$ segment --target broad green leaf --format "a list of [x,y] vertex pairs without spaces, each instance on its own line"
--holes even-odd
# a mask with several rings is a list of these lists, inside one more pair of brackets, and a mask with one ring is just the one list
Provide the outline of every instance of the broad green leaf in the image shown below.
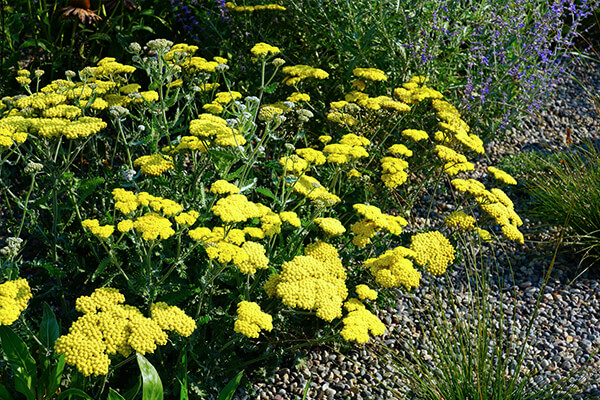
[[127,400],[122,396],[116,391],[111,388],[109,391],[108,395],[107,400]]
[[180,367],[181,379],[177,378],[180,385],[180,400],[189,400],[188,393],[188,383],[187,385],[188,378],[187,371],[188,373],[187,356],[187,351],[184,349],[181,355],[181,359],[179,363]]
[[14,399],[7,389],[4,385],[0,384],[0,400],[14,400]]
[[25,41],[18,47],[21,49],[29,47],[39,47],[46,51],[47,52],[51,52],[45,42],[39,39],[30,39]]
[[60,400],[74,396],[88,400],[95,400],[83,391],[79,389],[72,388],[66,390],[62,392],[57,396],[56,400]]
[[278,200],[272,192],[272,191],[267,188],[263,188],[259,187],[257,189],[256,187],[256,191],[276,201]]
[[113,260],[109,257],[105,257],[100,263],[95,271],[92,276],[91,279],[92,282],[96,280],[101,273],[102,273],[111,262]]
[[43,307],[43,313],[42,320],[40,326],[40,331],[39,335],[42,343],[46,348],[52,348],[56,340],[60,335],[59,326],[54,313],[48,304],[44,302]]
[[87,40],[91,41],[92,40],[97,40],[102,41],[111,42],[112,40],[111,36],[105,33],[96,33],[87,37]]
[[25,396],[27,400],[35,400],[35,395],[33,391],[36,389],[32,386],[31,381],[20,376],[15,376],[14,378],[15,390]]
[[134,400],[139,392],[142,386],[142,383],[140,379],[138,379],[136,385],[134,386],[124,394],[125,399],[128,400]]
[[238,387],[244,372],[244,369],[237,374],[237,376],[232,379],[219,394],[217,398],[217,400],[230,400],[232,399],[234,394]]
[[143,393],[142,400],[163,400],[163,389],[161,380],[155,368],[143,355],[136,353],[138,363],[142,375],[143,385]]
[[[21,384],[34,391],[37,370],[35,361],[30,354],[26,345],[21,338],[14,333],[10,327],[6,326],[0,326],[0,342],[3,351],[12,369],[15,376],[15,384],[19,379]],[[27,396],[27,393],[22,393]]]
[[58,360],[55,366],[51,369],[49,377],[49,385],[47,389],[47,393],[55,393],[59,389],[62,377],[62,375],[65,365],[65,356],[61,355]]

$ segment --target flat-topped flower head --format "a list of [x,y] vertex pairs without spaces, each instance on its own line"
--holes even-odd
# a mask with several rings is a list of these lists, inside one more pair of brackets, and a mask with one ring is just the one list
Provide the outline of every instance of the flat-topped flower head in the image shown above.
[[353,75],[360,78],[372,81],[386,81],[387,77],[384,71],[374,68],[355,68],[353,71]]
[[280,49],[277,47],[262,42],[254,45],[250,51],[251,51],[251,53],[258,57],[266,57],[270,55],[275,55],[280,53]]
[[272,320],[272,316],[261,311],[260,307],[257,303],[245,301],[243,301],[237,304],[237,319],[234,324],[234,331],[240,333],[249,338],[258,338],[261,331],[270,331],[273,329]]

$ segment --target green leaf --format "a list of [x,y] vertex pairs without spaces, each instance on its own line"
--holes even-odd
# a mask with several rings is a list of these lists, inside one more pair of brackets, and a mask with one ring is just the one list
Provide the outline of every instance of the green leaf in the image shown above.
[[188,374],[187,355],[187,351],[184,349],[181,355],[181,359],[179,363],[180,367],[181,379],[178,377],[177,379],[180,385],[180,400],[189,400],[188,393]]
[[161,380],[155,368],[143,355],[136,353],[138,364],[142,375],[143,385],[143,400],[163,400],[163,389]]
[[87,40],[90,41],[95,40],[102,41],[111,42],[112,40],[111,36],[105,33],[96,33],[87,37]]
[[116,391],[111,388],[110,387],[108,395],[107,400],[127,400],[122,396]]
[[29,39],[22,43],[19,47],[21,49],[29,47],[39,47],[46,51],[46,52],[50,52],[49,48],[48,48],[46,43],[43,41],[39,39]]
[[40,326],[40,331],[39,335],[42,343],[46,348],[52,348],[56,340],[60,335],[59,326],[54,313],[48,304],[44,302],[43,307],[43,313],[42,320]]
[[62,392],[57,396],[56,400],[61,400],[71,396],[75,396],[86,399],[87,400],[94,400],[93,398],[88,395],[83,391],[79,389],[71,388],[73,389],[68,389]]
[[279,84],[276,82],[268,86],[264,87],[264,91],[269,94],[272,94],[277,88]]
[[14,400],[14,399],[4,385],[0,384],[0,400]]
[[142,386],[142,383],[140,379],[138,379],[136,385],[134,386],[124,394],[125,399],[128,400],[134,400],[139,392]]
[[102,273],[111,262],[113,260],[109,257],[105,257],[100,263],[95,271],[92,276],[91,279],[92,282],[96,280],[101,273]]
[[17,390],[25,395],[29,398],[28,393],[24,393],[25,389],[34,390],[37,372],[36,363],[30,354],[26,345],[21,338],[14,333],[10,327],[6,326],[0,326],[0,342],[3,351],[12,369],[15,376],[15,385],[19,384]]
[[224,179],[230,182],[240,176],[245,167],[245,165],[242,165],[235,171],[229,174]]
[[237,376],[232,379],[219,394],[217,398],[217,400],[230,400],[232,399],[234,394],[238,387],[244,372],[244,369],[237,374]]
[[97,186],[105,182],[105,179],[101,177],[93,177],[95,178],[86,179],[79,182],[78,193],[79,194],[77,203],[82,204],[85,199],[95,191]]
[[278,200],[272,192],[267,188],[262,188],[258,187],[260,188],[256,188],[256,191],[278,202]]
[[31,386],[31,382],[30,382],[26,379],[25,379],[20,376],[15,376],[14,378],[15,390],[25,396],[27,400],[35,400],[35,395]]
[[49,384],[47,388],[47,393],[55,393],[58,389],[61,383],[62,375],[65,365],[65,356],[61,355],[58,359],[57,363],[51,370],[49,376]]

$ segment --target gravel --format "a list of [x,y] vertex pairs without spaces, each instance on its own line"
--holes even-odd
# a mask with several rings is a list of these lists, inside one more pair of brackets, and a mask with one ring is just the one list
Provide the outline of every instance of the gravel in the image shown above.
[[[600,375],[598,350],[600,346],[600,285],[597,271],[579,265],[580,260],[568,252],[559,252],[549,280],[544,286],[544,277],[550,268],[554,248],[551,241],[555,232],[541,232],[535,221],[526,221],[522,229],[527,240],[524,245],[508,244],[506,250],[495,253],[503,275],[490,284],[488,298],[491,308],[506,315],[505,330],[515,340],[513,351],[519,351],[525,342],[529,344],[521,371],[538,371],[531,384],[545,387],[562,377],[566,377],[577,368],[584,368],[586,380],[578,385],[581,399],[600,398]],[[469,291],[469,279],[463,267],[457,265],[449,275],[449,279],[423,275],[420,287],[411,294],[398,289],[395,303],[379,312],[379,317],[387,326],[387,333],[366,345],[357,345],[343,354],[326,347],[305,350],[302,362],[296,367],[280,367],[266,382],[256,382],[251,390],[238,389],[235,399],[301,399],[310,379],[307,399],[376,399],[403,398],[403,383],[390,358],[377,358],[374,343],[385,346],[399,357],[420,358],[436,369],[436,353],[431,346],[429,311],[435,309],[439,316],[442,312],[455,327],[472,317],[473,293]],[[579,62],[572,73],[583,86],[567,75],[561,77],[546,110],[525,119],[505,141],[493,141],[488,145],[486,165],[494,165],[501,157],[525,151],[547,149],[562,149],[584,137],[599,137],[600,120],[594,100],[600,93],[600,67],[594,62]],[[526,340],[529,323],[539,298],[539,308]],[[454,298],[455,311],[450,300],[434,305],[437,297],[444,299]],[[426,225],[431,222],[422,217],[416,221]],[[515,198],[517,212],[522,204]],[[550,242],[548,246],[539,246],[539,242]],[[440,208],[450,209],[441,203]]]

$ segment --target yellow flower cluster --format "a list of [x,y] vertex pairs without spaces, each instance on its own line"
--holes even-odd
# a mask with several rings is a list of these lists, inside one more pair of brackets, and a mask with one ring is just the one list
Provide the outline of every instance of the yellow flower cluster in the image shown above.
[[363,137],[352,134],[345,134],[337,144],[328,144],[323,148],[323,152],[327,157],[327,162],[332,163],[341,164],[367,157],[369,155],[365,148],[370,144],[369,140]]
[[296,154],[302,158],[309,163],[316,165],[320,165],[324,164],[327,160],[324,154],[320,151],[315,149],[309,148],[296,149]]
[[447,226],[452,227],[457,227],[464,230],[467,230],[475,228],[476,220],[475,218],[467,214],[462,211],[453,211],[449,216],[445,218],[445,222]]
[[374,68],[356,68],[352,71],[354,76],[364,79],[372,81],[386,81],[387,77],[384,71]]
[[295,92],[293,92],[289,97],[288,95],[287,100],[295,103],[304,102],[309,102],[310,100],[310,95],[305,93]]
[[224,223],[236,223],[243,222],[251,218],[260,218],[266,215],[270,210],[267,206],[249,201],[245,195],[239,194],[233,194],[218,200],[211,210],[213,214],[221,218]]
[[406,182],[408,178],[408,174],[406,171],[409,165],[408,162],[402,159],[394,157],[382,157],[380,161],[382,169],[382,174],[381,179],[384,183],[387,188],[393,189]]
[[176,307],[172,308],[163,303],[158,303],[152,306],[153,312],[153,318],[147,318],[135,307],[123,304],[125,300],[124,296],[115,288],[101,288],[96,290],[89,296],[82,296],[76,300],[76,309],[84,314],[73,323],[68,334],[58,338],[55,344],[55,351],[59,354],[64,354],[66,363],[77,367],[79,371],[86,376],[107,374],[110,363],[109,356],[117,353],[126,357],[134,351],[144,354],[154,352],[158,345],[166,345],[168,336],[163,329],[174,330],[184,336],[189,336],[195,328],[195,322]]
[[194,136],[198,137],[203,140],[207,141],[208,147],[212,146],[233,147],[241,146],[246,143],[246,139],[235,130],[227,126],[227,122],[223,119],[217,116],[209,114],[201,114],[198,118],[191,121],[190,124],[190,133]]
[[516,185],[517,181],[509,174],[504,171],[490,165],[487,169],[489,173],[491,173],[495,179],[500,181],[503,183],[510,185]]
[[237,304],[237,319],[234,324],[234,331],[242,334],[250,338],[258,338],[261,330],[271,331],[273,329],[272,320],[272,316],[261,311],[260,307],[257,303],[245,301],[243,301]]
[[428,133],[422,130],[410,129],[406,129],[401,132],[403,136],[407,137],[413,140],[418,142],[419,141],[429,139]]
[[215,194],[236,194],[240,192],[240,189],[236,186],[224,180],[216,180],[211,186],[210,191]]
[[114,231],[115,227],[112,225],[99,225],[99,221],[96,219],[87,219],[82,221],[82,226],[85,228],[90,230],[92,234],[100,238],[106,239],[111,236]]
[[10,116],[0,120],[0,149],[10,147],[14,144],[18,145],[24,143],[27,139],[28,136],[27,131],[29,124],[28,120],[21,116]]
[[284,304],[290,307],[316,311],[316,316],[329,322],[342,316],[342,304],[348,293],[345,285],[346,273],[336,249],[332,246],[324,242],[315,242],[304,249],[304,255],[296,257],[290,261],[283,263],[281,273],[271,275],[265,286],[265,290],[269,296],[274,296],[280,298]]
[[399,155],[408,157],[412,157],[413,153],[413,152],[404,145],[402,144],[394,144],[388,148],[388,151],[395,155]]
[[440,99],[444,96],[439,92],[430,88],[425,85],[426,79],[420,76],[414,76],[408,82],[403,84],[402,87],[394,89],[394,94],[403,102],[409,104],[415,104],[429,98],[434,99]]
[[73,121],[68,119],[58,118],[29,118],[31,132],[47,138],[56,138],[62,135],[68,139],[75,139],[87,137],[94,134],[107,127],[107,123],[98,118],[85,116]]
[[178,307],[174,306],[170,306],[166,303],[162,302],[158,302],[151,305],[150,311],[152,320],[156,322],[160,328],[166,331],[174,331],[180,335],[185,337],[189,337],[193,333],[196,328],[196,323],[193,318],[185,314],[185,312]]
[[293,226],[297,228],[301,228],[301,220],[300,220],[295,212],[284,211],[279,214],[280,217],[283,222],[286,222]]
[[376,282],[386,288],[404,286],[406,290],[410,290],[419,286],[421,274],[414,268],[412,261],[406,257],[414,258],[416,256],[415,252],[407,248],[399,246],[392,250],[388,250],[379,257],[367,259],[364,264],[375,278]]
[[236,265],[242,273],[251,275],[256,273],[257,269],[268,269],[269,260],[266,256],[266,250],[262,244],[256,242],[246,241],[241,247],[242,251],[249,257],[245,260],[242,260],[236,263]]
[[173,223],[166,218],[157,213],[149,212],[137,218],[133,223],[133,227],[137,232],[141,234],[144,240],[155,240],[159,237],[164,240],[175,234],[175,231],[171,228]]
[[330,103],[333,109],[343,108],[345,110],[350,110],[362,107],[366,109],[376,111],[382,109],[393,110],[399,112],[406,112],[410,111],[410,106],[403,102],[396,101],[387,96],[368,97],[369,95],[360,91],[353,91],[346,94],[344,101]]
[[28,283],[26,279],[21,278],[13,281],[7,281],[1,284],[0,285],[0,325],[10,325],[16,321],[20,315],[27,307],[27,303],[32,297],[31,291]]
[[187,151],[198,151],[202,153],[206,153],[208,149],[207,142],[194,136],[183,136],[177,145],[166,146],[161,150],[165,153],[172,154],[176,154],[183,153]]
[[359,299],[363,300],[367,299],[372,300],[376,300],[378,293],[374,290],[363,284],[359,284],[361,285],[357,285],[355,289]]
[[359,247],[366,247],[372,237],[381,230],[385,230],[393,235],[399,235],[402,231],[402,227],[407,225],[408,223],[403,217],[384,214],[378,207],[370,205],[360,204],[354,204],[353,208],[364,218],[351,226],[351,230],[355,235],[353,239],[353,244]]
[[299,65],[283,67],[282,72],[288,76],[283,80],[283,83],[289,86],[295,86],[301,81],[308,78],[312,78],[321,80],[329,78],[329,74],[325,71],[321,69],[312,67],[307,65],[303,65],[299,64]]
[[288,175],[292,175],[301,176],[306,172],[309,167],[309,163],[303,158],[295,154],[281,157],[279,163],[283,168],[284,174]]
[[277,47],[264,43],[261,42],[254,45],[250,51],[251,51],[251,53],[258,57],[266,57],[269,55],[275,55],[280,53],[280,49]]
[[[492,188],[489,192],[482,183],[473,179],[464,180],[462,179],[455,179],[450,182],[459,191],[472,195],[480,208],[490,216],[497,224],[501,226],[502,233],[509,239],[520,243],[524,243],[524,239],[523,235],[518,229],[523,223],[521,219],[514,209],[514,204],[506,194],[501,189]],[[479,233],[483,240],[488,241],[489,233],[485,231]]]
[[93,68],[93,73],[94,77],[99,78],[111,78],[115,75],[126,74],[131,74],[135,72],[136,68],[132,66],[126,65],[116,62],[116,59],[111,57],[105,57],[97,63],[97,67]]
[[343,234],[346,230],[340,221],[334,218],[314,218],[314,223],[320,227],[325,232],[327,236],[335,236]]
[[434,134],[436,140],[446,142],[456,142],[461,144],[468,149],[482,155],[485,152],[482,140],[474,134],[469,134],[470,128],[466,122],[462,120],[457,109],[449,103],[443,100],[437,99],[431,103],[437,112],[437,115],[440,120],[439,125],[440,130]]
[[337,196],[331,193],[324,187],[321,184],[316,178],[304,174],[292,184],[288,183],[288,185],[293,185],[292,187],[293,191],[306,197],[318,205],[330,207],[340,202],[340,198]]
[[369,339],[369,333],[374,336],[384,335],[386,328],[379,318],[366,309],[362,303],[355,299],[350,299],[356,301],[349,301],[344,304],[344,306],[349,312],[347,316],[342,320],[344,327],[340,333],[343,338],[348,341],[355,341],[358,343],[366,343]]
[[134,160],[133,165],[141,168],[141,173],[147,175],[158,176],[166,171],[174,168],[173,160],[171,156],[167,155],[159,154],[150,155],[142,156]]
[[350,114],[341,112],[334,111],[327,114],[327,119],[332,122],[345,126],[347,126],[351,127],[357,124],[358,120]]
[[474,170],[474,165],[467,160],[466,156],[460,154],[448,147],[441,145],[435,145],[435,151],[440,159],[447,161],[444,167],[444,171],[451,176],[455,175],[460,172]]
[[442,275],[446,270],[448,265],[454,261],[455,255],[455,250],[448,239],[444,235],[437,231],[430,231],[432,232],[420,233],[412,236],[410,249],[414,252],[413,260],[420,266],[426,266],[427,271],[433,275]]

